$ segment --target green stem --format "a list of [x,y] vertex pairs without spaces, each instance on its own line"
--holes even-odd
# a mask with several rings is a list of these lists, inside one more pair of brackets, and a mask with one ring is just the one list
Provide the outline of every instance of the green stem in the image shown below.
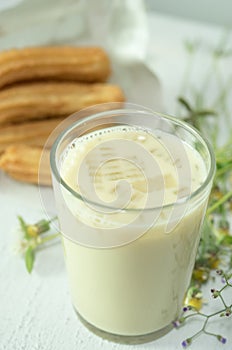
[[58,237],[59,235],[60,237],[60,233],[56,233],[51,235],[50,235],[43,238],[41,240],[38,244],[39,245],[41,245]]
[[212,333],[205,330],[204,331],[205,335],[206,334],[217,338],[217,334]]
[[228,287],[228,284],[225,284],[220,290],[219,292],[221,293],[222,291]]
[[211,64],[209,66],[208,72],[207,72],[204,80],[201,87],[200,91],[207,91],[208,86],[213,76],[212,72],[214,71],[214,68],[217,61],[217,57],[213,56],[212,59]]
[[230,198],[232,197],[232,190],[230,191],[226,194],[223,197],[210,207],[209,207],[207,211],[207,215],[211,214],[213,212],[219,207],[223,204]]
[[212,314],[208,315],[206,315],[207,319],[207,320],[222,313],[224,311],[225,311],[226,308],[223,309],[218,311]]
[[204,330],[203,328],[201,329],[190,338],[193,340],[197,338],[197,337],[201,335],[202,332],[203,334]]
[[202,328],[202,331],[205,332],[205,329],[207,325],[209,318],[209,316],[206,316],[206,318]]
[[216,238],[217,236],[218,238],[218,232],[214,225],[212,223],[210,219],[208,220],[206,217],[207,223],[210,229]]
[[[194,59],[194,52],[190,52],[189,54],[188,52],[188,57],[186,66],[184,71],[182,80],[179,91],[179,96],[183,95],[182,94],[182,92],[186,92],[187,91],[188,83],[190,80]],[[176,115],[180,115],[180,106],[178,103],[176,110]]]
[[58,219],[58,217],[56,216],[52,218],[47,222],[50,223]]
[[227,306],[221,294],[219,294],[219,296],[225,308],[227,308]]

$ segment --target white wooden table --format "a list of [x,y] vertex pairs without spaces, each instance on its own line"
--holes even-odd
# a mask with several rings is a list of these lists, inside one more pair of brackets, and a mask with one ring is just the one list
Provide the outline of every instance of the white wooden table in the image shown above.
[[[8,178],[0,172],[0,222],[1,226],[0,233],[0,350],[124,350],[128,349],[139,350],[168,350],[181,349],[181,341],[189,336],[200,324],[196,321],[179,330],[174,330],[164,337],[154,342],[142,345],[132,346],[115,344],[104,340],[92,334],[80,323],[71,305],[67,283],[61,245],[57,244],[41,252],[37,256],[34,271],[30,276],[26,271],[23,260],[12,252],[16,240],[17,214],[21,215],[29,222],[39,219],[43,216],[38,190],[35,186],[20,184]],[[162,82],[165,108],[167,112],[174,114],[174,102],[179,86],[185,60],[185,55],[182,44],[184,38],[192,38],[203,37],[210,42],[215,42],[221,32],[221,28],[208,26],[197,23],[180,21],[176,19],[150,14],[149,19],[149,25],[151,33],[150,54],[149,62]],[[189,348],[193,349],[202,349],[207,347],[212,350],[225,349],[232,349],[231,321],[219,321],[211,326],[230,339],[226,345],[222,345],[214,339],[203,336]]]

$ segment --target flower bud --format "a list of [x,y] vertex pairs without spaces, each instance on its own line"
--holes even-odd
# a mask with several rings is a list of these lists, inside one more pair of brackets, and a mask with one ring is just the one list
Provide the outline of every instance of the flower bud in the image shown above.
[[216,299],[220,294],[221,293],[217,290],[214,290],[212,293],[212,297]]
[[217,339],[223,344],[225,344],[227,340],[227,339],[221,336],[222,335],[217,335]]
[[190,346],[192,342],[191,338],[189,338],[185,340],[182,342],[182,347],[185,348],[189,346],[189,344]]

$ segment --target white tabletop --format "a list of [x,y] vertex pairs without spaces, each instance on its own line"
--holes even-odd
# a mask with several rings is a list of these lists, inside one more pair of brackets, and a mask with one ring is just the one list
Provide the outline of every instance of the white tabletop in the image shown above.
[[[136,345],[130,346],[111,343],[92,334],[80,323],[71,305],[69,294],[61,245],[58,243],[38,253],[33,273],[29,275],[25,269],[23,260],[12,252],[16,239],[17,215],[21,215],[29,222],[43,218],[43,213],[37,187],[15,182],[0,172],[0,216],[1,220],[0,261],[0,350],[101,350],[124,350],[128,349],[139,350],[167,350],[181,349],[181,341],[188,337],[199,325],[198,321],[194,321],[180,330],[174,330],[162,338],[154,342],[142,345]],[[165,111],[175,114],[174,101],[180,85],[180,77],[183,72],[183,65],[186,59],[186,55],[182,44],[184,38],[203,38],[210,43],[214,43],[221,34],[222,28],[209,26],[191,22],[186,22],[168,17],[163,17],[159,15],[149,15],[149,25],[151,36],[149,59],[150,64],[155,71],[161,82],[163,91]],[[206,346],[212,350],[225,349],[232,349],[230,342],[223,346],[214,339],[203,336],[192,345],[190,349],[202,349]],[[232,341],[230,320],[220,320],[212,324],[212,329],[216,329]]]

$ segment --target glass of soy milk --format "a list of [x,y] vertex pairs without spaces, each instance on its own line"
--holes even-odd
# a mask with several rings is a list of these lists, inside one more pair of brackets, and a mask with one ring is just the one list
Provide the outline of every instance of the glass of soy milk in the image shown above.
[[89,329],[105,338],[124,343],[138,343],[152,340],[170,330],[172,323],[180,314],[185,294],[189,284],[200,237],[200,232],[205,213],[215,168],[215,162],[211,146],[197,131],[188,125],[174,118],[162,115],[136,105],[125,105],[117,109],[103,108],[102,112],[79,119],[62,132],[53,145],[51,153],[51,162],[53,185],[58,214],[72,301],[75,310],[82,321]]

